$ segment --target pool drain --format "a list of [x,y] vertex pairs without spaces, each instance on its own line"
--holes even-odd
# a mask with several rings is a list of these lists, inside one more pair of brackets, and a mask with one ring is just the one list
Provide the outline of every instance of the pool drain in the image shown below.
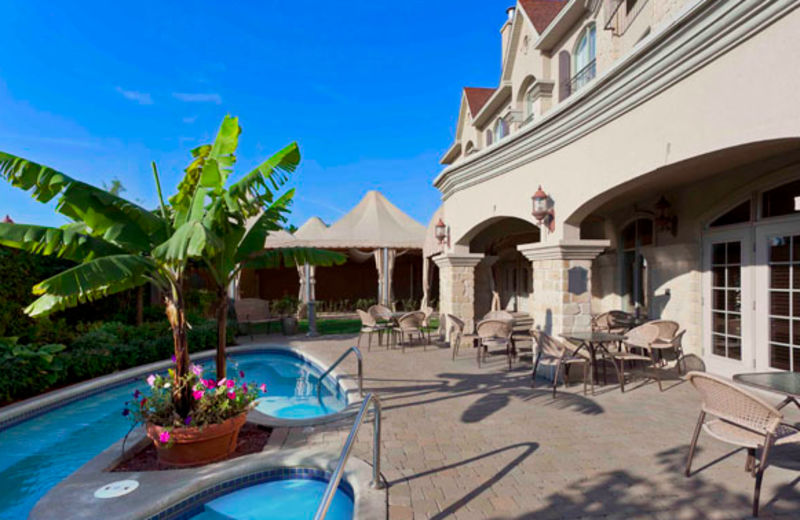
[[116,498],[129,494],[139,487],[139,482],[135,480],[122,480],[120,481],[112,482],[98,489],[94,492],[94,496],[101,499]]

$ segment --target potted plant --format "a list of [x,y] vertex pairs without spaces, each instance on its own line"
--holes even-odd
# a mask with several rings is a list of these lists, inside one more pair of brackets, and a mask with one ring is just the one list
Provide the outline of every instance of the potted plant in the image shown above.
[[[239,431],[245,423],[247,415],[261,392],[266,392],[266,385],[244,382],[244,372],[239,372],[239,380],[228,378],[217,381],[203,378],[203,367],[192,364],[187,375],[177,380],[171,368],[167,376],[152,374],[146,379],[149,387],[143,394],[136,390],[133,395],[133,399],[123,411],[123,415],[129,416],[137,423],[145,424],[147,436],[155,443],[159,462],[165,465],[179,467],[209,463],[226,457],[236,450]],[[190,412],[184,417],[177,412],[173,398],[174,384],[188,388],[192,397]]]

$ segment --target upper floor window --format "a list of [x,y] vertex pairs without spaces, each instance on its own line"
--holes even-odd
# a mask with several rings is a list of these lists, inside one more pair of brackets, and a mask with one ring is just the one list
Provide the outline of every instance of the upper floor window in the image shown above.
[[534,117],[534,94],[532,89],[526,93],[525,98],[525,115],[524,124],[532,122]]
[[478,150],[475,149],[474,143],[471,140],[466,144],[465,149],[465,155],[470,155]]
[[503,118],[499,118],[496,122],[494,127],[495,139],[497,141],[501,140],[509,134],[509,130],[507,121]]
[[573,77],[571,83],[571,91],[576,92],[595,77],[596,69],[596,26],[593,23],[584,29],[579,38],[573,57]]
[[485,131],[485,144],[487,147],[493,144],[494,138],[493,132],[490,128]]
[[800,179],[777,187],[764,192],[762,195],[762,216],[766,218],[796,214],[800,213]]

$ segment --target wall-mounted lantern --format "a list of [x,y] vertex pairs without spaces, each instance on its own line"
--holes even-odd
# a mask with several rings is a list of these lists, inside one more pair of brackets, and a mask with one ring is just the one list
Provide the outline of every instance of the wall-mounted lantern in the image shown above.
[[538,221],[539,225],[545,225],[550,232],[554,231],[555,225],[555,213],[552,207],[550,197],[545,193],[540,185],[538,189],[532,197],[532,216]]
[[669,231],[674,237],[677,233],[677,216],[673,214],[670,202],[662,195],[658,202],[655,204],[656,212],[655,224],[658,231]]
[[447,241],[448,237],[447,227],[443,220],[440,218],[435,226],[435,236],[439,244],[443,244]]

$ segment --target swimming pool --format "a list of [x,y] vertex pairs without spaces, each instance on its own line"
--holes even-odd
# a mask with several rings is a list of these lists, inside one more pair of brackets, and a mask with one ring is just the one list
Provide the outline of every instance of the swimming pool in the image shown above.
[[[126,434],[132,425],[122,414],[123,404],[137,388],[142,389],[145,384],[142,380],[118,386],[70,403],[0,431],[0,483],[0,520],[25,518],[38,500],[52,487]],[[261,352],[236,355],[230,359],[245,373],[248,381],[267,382],[267,396],[257,403],[257,410],[281,418],[306,418],[326,415],[343,409],[346,405],[346,397],[338,385],[328,377],[322,384],[321,401],[316,398],[316,385],[321,373],[319,368],[291,352],[279,350],[266,350]],[[214,366],[210,360],[198,364]]]

